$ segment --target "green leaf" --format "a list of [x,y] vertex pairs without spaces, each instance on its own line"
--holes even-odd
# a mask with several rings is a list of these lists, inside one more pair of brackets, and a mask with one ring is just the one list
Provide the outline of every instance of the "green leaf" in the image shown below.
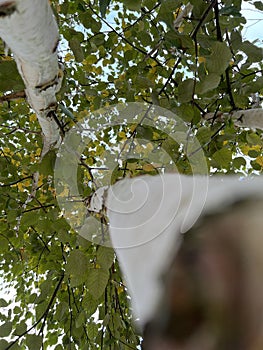
[[181,104],[176,110],[176,112],[180,118],[187,122],[191,122],[194,117],[195,113],[193,106],[189,105],[191,104],[185,103],[187,104]]
[[39,221],[37,220],[39,220],[37,215],[33,212],[27,212],[29,213],[24,213],[23,216],[22,214],[21,225],[24,225],[28,227],[29,226],[33,225]]
[[211,73],[206,76],[205,77],[202,81],[198,82],[196,86],[196,93],[201,94],[201,95],[206,93],[218,87],[221,78],[220,75],[219,75],[215,73]]
[[83,326],[87,319],[86,314],[85,312],[80,312],[77,317],[76,320],[75,324],[76,328],[79,328]]
[[2,339],[0,339],[0,350],[6,350],[7,349],[9,344],[6,340]]
[[194,44],[192,39],[190,36],[179,33],[174,31],[175,30],[170,30],[165,36],[165,40],[169,46],[175,47],[178,49],[184,50],[189,49],[194,47]]
[[84,55],[83,50],[81,46],[80,42],[76,36],[75,36],[69,40],[69,45],[71,49],[72,50],[74,55],[77,62],[82,62],[84,59]]
[[217,163],[220,167],[224,168],[228,168],[232,160],[232,151],[225,147],[215,152],[212,157]]
[[16,210],[12,210],[8,212],[7,217],[7,221],[10,223],[15,222],[20,215],[20,211]]
[[124,5],[130,10],[135,11],[140,11],[142,2],[142,0],[123,0]]
[[87,286],[93,298],[98,299],[104,292],[108,281],[109,275],[109,274],[108,270],[98,268],[96,269],[90,269],[88,273]]
[[136,87],[142,89],[146,88],[153,87],[153,82],[149,79],[145,77],[141,76],[137,76],[135,83]]
[[250,160],[250,164],[254,170],[259,171],[260,171],[262,167],[261,166],[256,160],[252,160],[251,162]]
[[178,99],[180,103],[184,103],[188,102],[192,100],[194,86],[194,82],[193,79],[186,79],[179,85],[178,94]]
[[56,309],[56,312],[54,318],[59,321],[60,321],[64,320],[67,315],[67,310],[68,312],[69,307],[68,303],[64,302],[60,302],[62,303],[59,303]]
[[26,343],[29,348],[29,350],[40,350],[42,346],[43,338],[40,336],[32,334],[33,335],[29,334],[26,337]]
[[82,307],[85,309],[87,318],[93,315],[96,310],[97,310],[98,304],[98,300],[94,299],[90,293],[88,292],[84,297],[82,303]]
[[56,346],[55,349],[56,350],[64,350],[64,347],[63,349],[62,344],[61,346],[60,344]]
[[211,129],[207,127],[203,126],[204,127],[199,128],[197,132],[196,136],[201,145],[203,145],[210,141],[211,137]]
[[17,91],[22,90],[24,89],[24,85],[22,80],[17,70],[16,64],[15,61],[0,61],[0,91],[4,92],[9,91],[15,90]]
[[233,5],[227,5],[225,6],[221,9],[219,13],[221,14],[219,15],[227,15],[235,17],[241,17],[241,15],[239,9],[237,8]]
[[98,325],[94,323],[89,323],[87,326],[87,330],[89,338],[90,339],[95,339],[98,333]]
[[259,135],[255,133],[249,133],[249,131],[246,135],[246,139],[249,145],[262,145],[262,141]]
[[239,50],[242,43],[242,36],[240,32],[236,30],[234,30],[233,32],[232,30],[231,36],[231,40],[232,48],[235,50]]
[[7,307],[8,305],[8,304],[5,299],[1,298],[0,301],[0,307]]
[[7,322],[3,324],[0,327],[0,337],[5,337],[9,336],[10,332],[11,334],[12,328],[12,322]]
[[253,150],[249,150],[248,152],[248,156],[252,158],[256,158],[259,154],[259,152],[255,150],[251,149]]
[[173,29],[174,16],[173,14],[181,4],[181,2],[177,0],[163,0],[159,11],[157,19],[164,22],[172,29]]
[[56,154],[55,150],[50,150],[43,158],[41,162],[38,166],[38,170],[41,174],[46,175],[50,175],[54,172],[53,171],[55,164],[56,158]]
[[105,17],[106,12],[109,5],[111,1],[112,0],[100,0],[99,3],[100,12],[102,17]]
[[98,250],[97,251],[97,262],[102,268],[106,269],[110,268],[113,262],[114,258],[114,250],[111,248],[103,246],[99,246]]
[[232,55],[230,48],[228,47],[226,43],[222,42],[214,42],[211,46],[211,51],[212,51],[211,55],[207,57],[206,61],[206,65],[208,70],[210,73],[214,73],[218,76],[225,72],[226,69],[229,65]]
[[88,256],[87,256],[81,251],[77,249],[76,249],[71,252],[66,264],[65,271],[68,275],[70,275],[71,282],[71,286],[74,287],[86,281],[89,270],[90,264]]
[[258,62],[263,60],[263,49],[255,45],[248,41],[244,41],[240,48],[246,54],[251,62]]
[[25,322],[23,321],[21,321],[21,323],[17,325],[15,329],[14,334],[19,336],[20,335],[22,334],[27,330],[27,326]]
[[244,166],[246,166],[246,160],[242,157],[236,157],[238,158],[234,158],[232,164],[233,162],[233,165],[234,169],[238,169]]
[[258,10],[263,11],[263,5],[262,1],[255,1],[253,4]]

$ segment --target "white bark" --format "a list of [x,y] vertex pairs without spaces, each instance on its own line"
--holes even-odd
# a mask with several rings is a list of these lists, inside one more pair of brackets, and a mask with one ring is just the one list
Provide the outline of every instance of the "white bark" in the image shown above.
[[255,108],[257,109],[243,110],[235,111],[232,116],[234,121],[235,125],[249,128],[254,129],[259,129],[263,130],[263,109],[259,108]]
[[[224,118],[230,116],[233,121],[235,125],[248,128],[255,129],[259,129],[263,130],[263,109],[261,108],[256,108],[252,109],[242,110],[235,111],[231,113],[221,113],[219,112],[216,116],[216,118]],[[209,120],[214,118],[214,113],[208,113],[205,115],[205,119]]]
[[182,25],[185,18],[191,16],[189,16],[192,10],[193,10],[193,6],[189,1],[181,10],[178,15],[174,21],[173,25],[175,30],[178,30],[181,26]]
[[62,72],[59,66],[57,54],[57,46],[59,38],[58,29],[55,19],[50,6],[47,0],[16,0],[10,1],[4,0],[0,0],[0,36],[6,44],[12,51],[17,64],[18,70],[26,86],[26,94],[30,105],[36,113],[43,132],[44,139],[43,156],[52,146],[58,146],[61,139],[58,125],[57,124],[50,113],[56,109],[56,98],[55,94],[59,91],[62,79]]
[[[254,179],[242,180],[235,176],[215,177],[210,178],[199,176],[192,177],[175,174],[169,174],[162,176],[136,178],[122,181],[110,188],[106,204],[110,223],[110,231],[112,242],[117,254],[128,288],[135,317],[139,319],[139,324],[142,328],[153,316],[162,294],[162,288],[161,277],[167,270],[176,253],[181,241],[181,234],[190,229],[199,218],[205,214],[215,213],[225,209],[227,205],[239,200],[249,197],[255,198],[259,196],[263,199],[263,177],[258,177]],[[261,215],[259,219],[263,227]]]

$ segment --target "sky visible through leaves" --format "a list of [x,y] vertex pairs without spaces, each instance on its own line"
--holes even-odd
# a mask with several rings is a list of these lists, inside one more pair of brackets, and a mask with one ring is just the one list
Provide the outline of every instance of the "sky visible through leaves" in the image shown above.
[[[88,145],[81,155],[77,172],[79,192],[87,204],[93,193],[102,185],[113,184],[125,177],[133,177],[146,174],[151,175],[173,171],[191,175],[192,171],[185,148],[168,137],[174,126],[167,123],[168,132],[164,133],[157,128],[158,124],[148,126],[138,123],[112,124],[111,116],[98,118],[95,111],[122,103],[154,104],[178,116],[181,122],[198,141],[209,171],[214,174],[249,176],[263,173],[263,143],[261,130],[237,127],[231,117],[232,111],[262,107],[263,84],[262,19],[263,10],[261,1],[242,2],[238,0],[211,1],[191,0],[192,9],[175,28],[174,23],[188,2],[173,0],[155,1],[151,0],[117,1],[53,0],[52,5],[59,27],[61,38],[59,57],[64,66],[64,79],[61,90],[57,96],[59,102],[57,118],[65,134],[86,117],[89,121],[89,128],[95,130]],[[5,55],[5,49],[2,42],[0,48],[0,238],[0,278],[2,289],[0,293],[0,350],[84,349],[140,349],[142,338],[132,319],[127,291],[113,249],[99,245],[76,234],[65,219],[56,199],[59,189],[54,187],[54,169],[57,150],[51,150],[40,163],[42,144],[41,132],[36,116],[29,107],[23,95],[24,85],[18,74],[12,54]],[[106,155],[112,151],[120,154],[128,139],[136,157],[115,159],[110,175],[105,170]],[[37,193],[31,202],[25,205],[32,188],[32,175],[38,171],[40,175]],[[90,213],[97,221],[107,225],[106,219],[99,213]],[[156,151],[162,151],[165,156],[154,158]]]

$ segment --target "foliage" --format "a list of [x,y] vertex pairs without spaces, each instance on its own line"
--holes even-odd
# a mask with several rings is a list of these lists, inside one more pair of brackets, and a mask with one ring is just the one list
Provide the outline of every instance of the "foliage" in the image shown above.
[[[60,55],[65,67],[65,80],[58,97],[59,102],[58,118],[65,133],[79,120],[100,108],[122,102],[145,102],[158,105],[176,113],[189,127],[200,143],[211,173],[237,173],[245,175],[262,172],[263,164],[263,144],[260,130],[248,130],[235,126],[231,117],[231,110],[252,108],[263,92],[263,52],[256,42],[250,42],[242,38],[241,31],[246,21],[241,14],[241,0],[220,1],[189,0],[194,9],[174,26],[187,1],[169,0],[158,1],[148,0],[93,0],[58,0],[52,2],[61,33]],[[6,57],[2,44],[0,60],[0,89],[2,98],[0,108],[0,206],[0,236],[1,272],[4,283],[2,288],[15,287],[14,303],[3,297],[0,301],[0,349],[47,349],[51,346],[56,349],[137,349],[141,340],[133,325],[126,290],[112,249],[91,243],[75,233],[68,225],[57,204],[53,181],[54,151],[39,163],[42,144],[40,126],[24,98],[11,100],[23,87],[11,55]],[[85,151],[79,171],[83,196],[88,197],[96,190],[102,171],[94,170],[101,165],[104,152],[113,141],[141,138],[148,140],[147,147],[138,149],[142,159],[128,159],[125,164],[116,162],[115,171],[112,175],[112,183],[123,177],[158,172],[159,165],[147,163],[147,154],[154,151],[154,145],[165,149],[173,160],[178,171],[190,174],[191,170],[179,144],[169,143],[168,135],[158,134],[158,130],[137,125],[126,125],[101,133]],[[33,174],[40,170],[37,192],[31,197]],[[261,1],[255,1],[255,8],[262,11]],[[205,118],[208,112],[214,115],[209,121]],[[2,99],[6,94],[10,94],[10,99]],[[227,113],[226,118],[219,118],[223,113]],[[167,167],[161,171],[171,170]]]

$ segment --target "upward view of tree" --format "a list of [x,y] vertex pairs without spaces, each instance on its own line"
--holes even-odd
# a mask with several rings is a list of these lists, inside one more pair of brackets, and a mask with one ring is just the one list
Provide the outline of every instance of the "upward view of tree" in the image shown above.
[[[58,103],[39,108],[39,104],[32,103],[36,97],[27,85],[26,73],[19,64],[20,48],[12,47],[10,51],[3,40],[0,45],[0,275],[3,288],[0,300],[0,350],[11,349],[82,349],[139,349],[143,338],[134,325],[129,304],[129,297],[113,249],[87,240],[73,230],[65,219],[57,201],[54,183],[54,168],[59,138],[63,139],[74,126],[85,117],[89,118],[95,136],[83,152],[78,166],[79,190],[86,203],[100,186],[107,171],[104,166],[104,155],[107,150],[132,139],[139,158],[116,159],[109,184],[113,184],[122,178],[148,174],[153,175],[174,170],[187,175],[193,174],[186,150],[157,127],[131,123],[109,126],[96,134],[96,128],[112,121],[107,119],[96,120],[96,110],[121,103],[135,102],[158,106],[176,114],[190,133],[196,137],[201,146],[192,153],[203,152],[209,173],[238,174],[244,176],[261,173],[263,168],[262,111],[263,77],[263,58],[262,41],[251,42],[242,37],[242,30],[247,22],[240,10],[247,2],[239,0],[192,0],[188,1],[168,0],[159,1],[147,0],[54,0],[50,2],[59,30],[58,63],[39,59],[35,53],[40,52],[44,42],[35,38],[31,47],[32,63],[38,62],[44,77],[55,66],[58,90],[54,89]],[[0,3],[0,26],[5,17],[12,18],[16,1],[10,1],[6,7]],[[151,163],[150,155],[163,148],[172,161],[173,167],[159,159]],[[262,1],[251,1],[256,11],[263,11]],[[14,291],[14,295],[4,296],[5,289]],[[36,19],[44,14],[32,11]],[[145,139],[144,147],[135,139]],[[57,132],[50,137],[49,127]],[[40,90],[45,91],[49,86],[41,85]],[[104,221],[98,212],[97,219]]]

